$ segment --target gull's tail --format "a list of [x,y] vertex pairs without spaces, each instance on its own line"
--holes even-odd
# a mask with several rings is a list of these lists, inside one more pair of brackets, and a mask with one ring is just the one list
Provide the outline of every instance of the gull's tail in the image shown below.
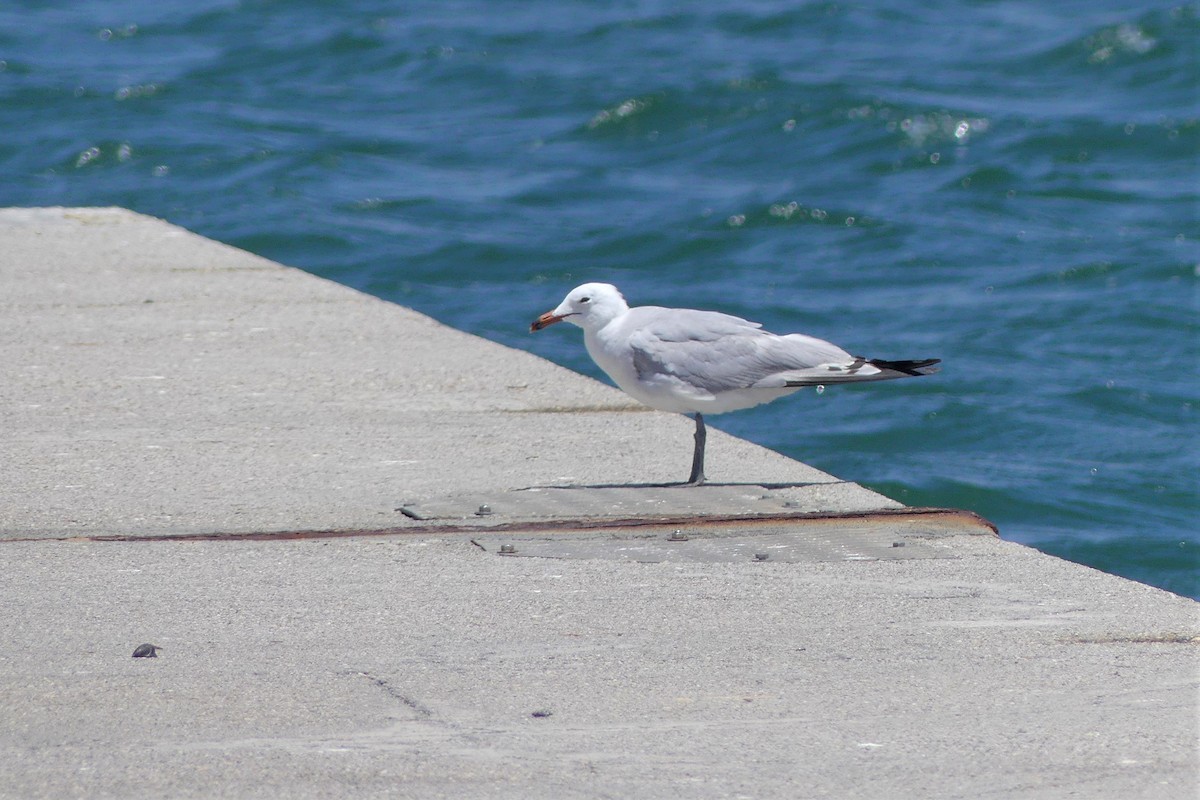
[[[897,361],[875,360],[868,360],[867,364],[875,367],[886,373],[899,373],[894,375],[889,375],[885,377],[902,377],[928,375],[939,371],[940,359],[925,359],[921,360],[901,360]],[[879,376],[881,380],[885,376]]]
[[891,361],[858,357],[850,364],[829,364],[802,370],[788,371],[775,377],[783,377],[783,386],[794,387],[895,379],[933,374],[939,371],[940,359],[906,360]]

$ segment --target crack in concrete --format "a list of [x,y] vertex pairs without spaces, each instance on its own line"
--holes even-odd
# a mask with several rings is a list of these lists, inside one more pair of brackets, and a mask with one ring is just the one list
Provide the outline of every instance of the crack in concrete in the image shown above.
[[352,670],[342,673],[346,675],[363,677],[381,689],[388,695],[409,708],[422,717],[430,719],[434,718],[434,711],[405,693],[386,680],[370,673],[359,670]]

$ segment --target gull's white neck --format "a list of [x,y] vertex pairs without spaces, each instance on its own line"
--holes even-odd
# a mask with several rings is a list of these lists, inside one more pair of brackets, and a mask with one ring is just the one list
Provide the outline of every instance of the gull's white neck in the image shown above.
[[623,308],[607,316],[604,324],[596,324],[596,315],[588,320],[589,324],[583,326],[585,346],[591,358],[620,388],[643,402],[648,402],[637,380],[637,375],[629,345],[628,337],[623,330],[622,322],[630,309],[622,303]]

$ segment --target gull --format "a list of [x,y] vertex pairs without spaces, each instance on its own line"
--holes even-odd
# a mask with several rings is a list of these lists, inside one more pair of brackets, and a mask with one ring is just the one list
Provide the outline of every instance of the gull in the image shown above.
[[706,430],[703,414],[717,414],[761,405],[810,386],[915,377],[937,372],[940,359],[890,361],[855,356],[829,342],[802,334],[777,335],[761,329],[762,325],[719,312],[647,306],[630,308],[617,287],[604,283],[587,283],[573,289],[555,309],[539,316],[531,325],[531,333],[564,320],[583,328],[586,349],[595,363],[626,393],[651,408],[691,415],[695,421],[693,464],[686,486],[703,485]]

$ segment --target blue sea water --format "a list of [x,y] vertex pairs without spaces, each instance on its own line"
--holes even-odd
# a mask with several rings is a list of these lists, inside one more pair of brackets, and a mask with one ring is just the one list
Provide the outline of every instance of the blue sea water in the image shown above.
[[573,330],[527,334],[528,322],[586,279],[616,282],[633,303],[714,308],[760,321],[776,332],[804,331],[878,358],[944,358],[938,377],[814,393],[710,420],[719,427],[911,504],[971,508],[998,524],[1004,537],[1188,596],[1200,597],[1197,389],[1200,246],[1200,5],[1076,1],[692,2],[313,2],[137,0],[63,3],[10,0],[0,10],[0,205],[122,205],[407,305],[451,324],[600,377]]

